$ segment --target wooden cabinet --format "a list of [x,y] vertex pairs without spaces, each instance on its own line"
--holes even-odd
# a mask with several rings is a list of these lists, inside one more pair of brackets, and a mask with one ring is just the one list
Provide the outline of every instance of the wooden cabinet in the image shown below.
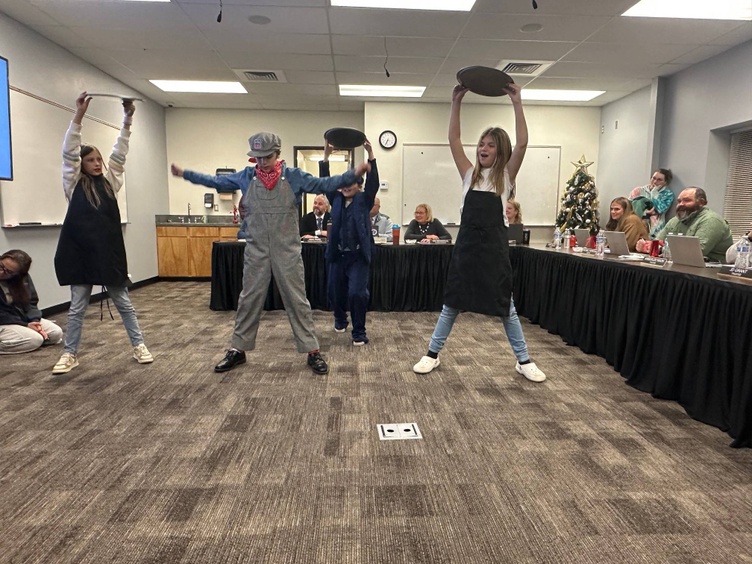
[[239,225],[236,227],[220,227],[220,241],[237,241],[237,235],[240,227]]
[[159,277],[211,277],[211,259],[213,241],[237,240],[238,227],[217,227],[202,225],[182,226],[157,226],[158,266]]

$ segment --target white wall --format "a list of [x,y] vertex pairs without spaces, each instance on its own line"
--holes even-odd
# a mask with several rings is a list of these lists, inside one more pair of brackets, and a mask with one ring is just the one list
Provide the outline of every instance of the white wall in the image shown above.
[[691,185],[698,185],[706,190],[710,207],[721,213],[723,206],[727,167],[719,165],[715,159],[724,157],[724,153],[714,146],[716,141],[728,140],[728,132],[742,127],[752,129],[752,40],[717,56],[695,65],[668,78],[666,82],[661,153],[662,161],[669,164],[675,175],[675,189]]
[[[167,154],[169,160],[186,169],[212,174],[218,168],[230,167],[239,170],[249,165],[246,154],[249,149],[248,140],[251,135],[260,131],[274,132],[282,139],[282,157],[290,167],[294,165],[293,146],[323,146],[323,136],[325,131],[333,127],[349,127],[363,130],[363,115],[357,112],[305,112],[283,111],[168,109],[166,114]],[[203,194],[215,191],[187,182],[180,178],[171,177],[169,184],[169,214],[187,215],[187,204],[191,203],[192,211],[211,215],[215,212],[203,209]],[[218,214],[231,214],[233,202],[220,201],[214,196],[220,207]],[[362,148],[356,151],[356,162],[364,157]],[[240,193],[236,193],[234,203],[238,201]]]
[[[450,104],[369,103],[365,109],[365,133],[373,143],[377,143],[379,133],[386,129],[394,131],[398,139],[397,147],[387,152],[376,145],[375,151],[379,166],[380,180],[389,182],[389,190],[380,193],[382,211],[393,218],[400,218],[402,208],[402,143],[446,143]],[[595,175],[599,167],[599,148],[600,108],[580,107],[526,106],[525,110],[530,145],[552,145],[561,147],[560,191],[575,170],[571,162],[578,161],[583,154],[594,163],[588,170]],[[514,142],[514,118],[512,106],[507,104],[464,104],[461,113],[463,143],[475,144],[483,130],[492,125],[498,125],[507,129]],[[533,234],[533,240],[541,241],[550,238],[551,229],[542,229]],[[525,194],[522,190],[517,197],[523,207],[524,217]],[[458,195],[461,193],[461,182],[457,174]],[[451,90],[446,95],[449,102]],[[447,152],[447,160],[452,157]],[[552,217],[551,226],[555,223]]]
[[[146,101],[138,104],[132,129],[131,148],[126,166],[127,178],[129,224],[124,229],[125,241],[132,280],[136,282],[157,276],[156,238],[153,215],[167,212],[166,165],[164,112],[160,105]],[[123,93],[129,95],[142,96],[19,23],[0,13],[0,53],[9,60],[10,85],[68,107],[75,106],[75,98],[82,90]],[[59,227],[0,229],[0,250],[19,248],[29,253],[33,260],[31,273],[40,296],[40,306],[44,308],[69,301],[69,289],[58,285],[55,275],[53,261],[59,234]],[[116,104],[91,104],[90,114],[115,124],[122,123],[122,108]],[[60,139],[61,147],[65,131],[50,130],[33,116],[24,116],[24,124],[11,123],[12,128],[32,125],[40,136],[53,136]],[[38,158],[62,160],[60,154],[50,155],[38,155]],[[11,182],[0,182],[1,189]]]
[[606,106],[602,109],[602,124],[603,132],[600,136],[600,147],[601,171],[596,180],[599,197],[599,207],[604,224],[608,218],[608,211],[611,200],[620,196],[628,197],[629,193],[634,187],[648,184],[651,173],[649,158],[649,149],[651,121],[651,88],[647,87]]

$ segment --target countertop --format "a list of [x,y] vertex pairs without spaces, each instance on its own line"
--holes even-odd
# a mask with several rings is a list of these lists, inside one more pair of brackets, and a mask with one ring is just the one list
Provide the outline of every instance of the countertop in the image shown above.
[[240,228],[240,223],[234,223],[232,215],[155,215],[155,225],[160,226],[189,227],[235,227]]

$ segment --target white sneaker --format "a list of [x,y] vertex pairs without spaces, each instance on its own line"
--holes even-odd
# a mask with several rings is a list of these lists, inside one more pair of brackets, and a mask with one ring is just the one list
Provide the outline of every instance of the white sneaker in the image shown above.
[[79,365],[76,355],[72,354],[73,353],[64,352],[58,361],[55,365],[52,370],[52,374],[55,375],[64,374],[70,372],[71,370]]
[[542,382],[546,380],[546,375],[532,362],[522,365],[517,361],[515,368],[515,370],[529,380],[533,382]]
[[426,374],[431,372],[435,368],[439,366],[440,362],[438,358],[435,359],[428,356],[423,356],[419,362],[414,365],[413,369],[415,373],[422,374]]
[[144,364],[153,362],[154,358],[145,345],[143,343],[133,348],[133,358],[137,360],[139,364]]

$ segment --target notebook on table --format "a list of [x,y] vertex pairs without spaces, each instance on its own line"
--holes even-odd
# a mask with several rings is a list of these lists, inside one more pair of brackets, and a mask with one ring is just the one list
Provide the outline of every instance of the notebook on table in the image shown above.
[[626,238],[625,233],[618,231],[604,231],[611,256],[616,256],[629,255],[630,253]]
[[508,239],[511,243],[513,241],[517,244],[523,244],[523,224],[510,224],[508,227]]
[[590,236],[590,230],[582,228],[577,228],[573,230],[576,238],[577,246],[581,247],[585,247],[587,240]]
[[668,235],[666,239],[670,249],[672,259],[674,264],[704,268],[706,265],[702,251],[699,238],[694,236]]

